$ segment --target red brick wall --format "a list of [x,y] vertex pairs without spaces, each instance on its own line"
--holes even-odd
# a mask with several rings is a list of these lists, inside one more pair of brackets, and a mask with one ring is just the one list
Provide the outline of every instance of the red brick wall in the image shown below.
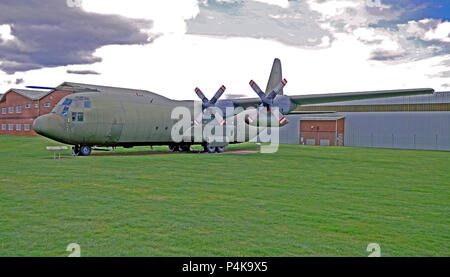
[[337,120],[300,120],[300,144],[306,144],[308,139],[312,139],[315,141],[315,145],[320,145],[320,140],[329,140],[330,147],[336,145],[337,134],[342,134],[342,139],[344,135],[344,118]]
[[[344,146],[345,145],[344,142],[345,142],[344,139],[345,136],[344,135],[345,128],[344,130],[345,122],[345,118],[343,118],[338,120],[338,127],[337,131],[338,137],[339,138],[343,141],[340,144],[340,145]],[[337,143],[339,144],[339,142]]]
[[[40,99],[40,108],[39,115],[42,115],[50,113],[53,109],[56,104],[64,97],[72,93],[73,92],[63,91],[55,91],[50,94]],[[45,107],[46,102],[47,103],[51,103],[49,108]]]
[[[51,112],[55,105],[65,96],[72,93],[71,92],[61,91],[55,91],[39,100],[33,101],[13,91],[11,91],[5,95],[5,101],[0,103],[0,134],[8,135],[29,136],[35,136],[37,135],[32,128],[33,121],[37,117]],[[16,107],[21,105],[21,113],[16,113]],[[30,124],[29,131],[25,131],[25,124]],[[13,124],[13,131],[9,131],[9,124]],[[6,114],[1,114],[2,108],[6,108]],[[9,107],[13,107],[13,113],[9,113]],[[16,124],[20,124],[20,130],[17,130]],[[45,103],[50,103],[50,107],[45,107]],[[26,104],[30,104],[30,108],[26,109]],[[2,124],[6,124],[6,130],[2,130],[5,125]],[[37,109],[34,105],[38,104]]]

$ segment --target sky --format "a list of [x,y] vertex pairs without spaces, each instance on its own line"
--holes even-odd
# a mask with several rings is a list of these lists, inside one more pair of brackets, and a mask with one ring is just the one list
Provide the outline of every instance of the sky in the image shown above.
[[289,95],[392,89],[432,87],[437,91],[450,91],[450,1],[396,0],[154,0],[23,0],[2,0],[0,4],[0,94],[11,88],[23,88],[30,85],[54,87],[66,81],[149,90],[174,99],[197,99],[193,89],[198,86],[209,97],[222,85],[226,85],[226,97],[256,97],[247,82],[252,79],[265,88],[274,58],[281,58],[284,76],[289,81],[284,92]]

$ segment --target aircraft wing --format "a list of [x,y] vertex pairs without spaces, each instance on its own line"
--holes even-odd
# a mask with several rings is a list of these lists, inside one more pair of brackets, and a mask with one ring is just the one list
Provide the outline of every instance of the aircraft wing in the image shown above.
[[[434,90],[430,88],[419,88],[415,89],[387,90],[374,91],[352,92],[338,93],[320,94],[298,95],[284,95],[289,97],[292,102],[298,105],[316,104],[323,103],[346,101],[367,99],[392,97],[405,96],[417,95],[430,94],[434,93]],[[232,101],[235,106],[239,106],[245,108],[261,104],[261,100],[258,98],[242,98],[238,99],[227,99]]]

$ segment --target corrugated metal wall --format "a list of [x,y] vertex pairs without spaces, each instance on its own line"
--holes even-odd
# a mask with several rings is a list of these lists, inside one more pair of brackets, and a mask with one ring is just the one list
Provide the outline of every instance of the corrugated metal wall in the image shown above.
[[[345,146],[364,147],[393,148],[412,149],[441,150],[450,150],[450,112],[373,112],[369,113],[338,113],[345,116],[345,138]],[[301,118],[308,115],[288,115],[289,124],[280,129],[280,143],[285,144],[298,144],[300,135],[299,124]]]
[[345,146],[367,147],[390,148],[420,149],[437,150],[450,150],[450,112],[374,112],[370,113],[340,113],[346,116],[345,129]]
[[[345,116],[345,146],[414,149],[441,150],[450,150],[450,93],[441,93],[433,95],[426,95],[350,101],[304,106],[305,110],[330,110],[330,106],[340,111],[338,114]],[[299,123],[301,118],[309,115],[291,115],[287,117],[290,123],[284,127],[280,129],[280,142],[286,144],[298,144],[300,136]],[[324,116],[337,114],[323,114]]]

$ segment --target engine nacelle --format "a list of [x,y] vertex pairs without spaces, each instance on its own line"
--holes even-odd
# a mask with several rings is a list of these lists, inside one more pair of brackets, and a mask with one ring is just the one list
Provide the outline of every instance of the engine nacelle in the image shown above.
[[274,98],[273,102],[273,106],[279,107],[278,108],[280,113],[284,114],[288,114],[290,111],[294,110],[297,106],[296,104],[292,102],[288,96],[282,95],[278,95]]
[[261,108],[263,109],[256,109],[251,111],[247,114],[245,116],[245,120],[246,124],[256,127],[281,127],[287,124],[289,122],[288,121],[285,116],[277,111],[277,109],[273,111],[268,112],[266,108]]

